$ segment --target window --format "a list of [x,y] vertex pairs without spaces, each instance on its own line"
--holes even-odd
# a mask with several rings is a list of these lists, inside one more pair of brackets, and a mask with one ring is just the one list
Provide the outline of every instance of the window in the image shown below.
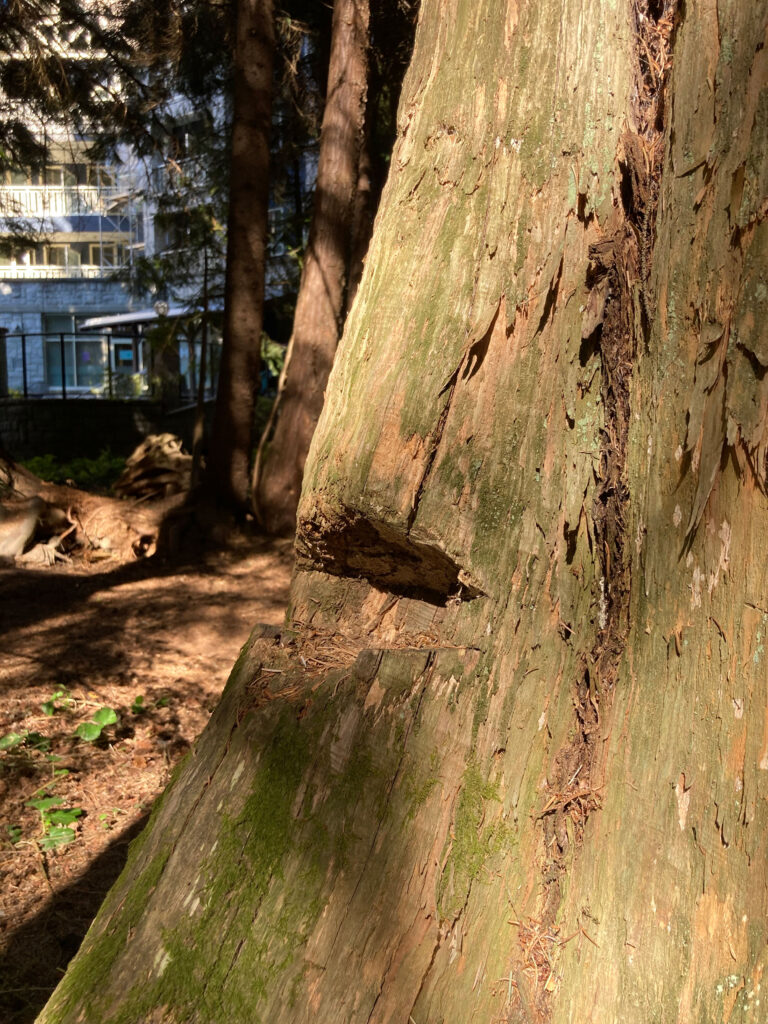
[[42,319],[42,324],[44,333],[73,333],[75,328],[75,317],[70,314],[43,314]]
[[113,171],[109,168],[103,165],[88,165],[86,171],[86,182],[89,186],[101,188],[112,187],[116,184]]
[[107,369],[107,346],[103,340],[82,337],[74,334],[74,316],[67,314],[48,314],[43,316],[43,328],[46,335],[45,348],[46,377],[49,389],[58,389],[62,388],[62,358],[63,354],[66,387],[82,389],[100,388],[104,385]]
[[119,243],[109,242],[111,243],[91,244],[90,246],[89,261],[91,265],[98,266],[104,268],[116,268],[124,265],[126,261],[126,253],[125,246]]
[[5,184],[18,187],[28,185],[30,180],[30,173],[25,169],[10,169],[5,171],[3,178]]
[[123,342],[115,341],[113,349],[114,369],[118,372],[132,372],[134,369],[134,356],[132,344]]
[[77,183],[77,179],[74,165],[50,165],[45,168],[43,176],[43,183],[48,186],[57,187],[75,187]]
[[36,255],[34,250],[16,250],[12,252],[0,253],[0,266],[5,267],[32,266],[36,264]]
[[46,265],[68,269],[79,268],[81,264],[81,258],[80,254],[73,246],[66,244],[56,244],[46,246],[44,252]]
[[182,124],[176,124],[171,130],[171,136],[169,157],[177,161],[182,161],[200,153],[202,143],[205,137],[206,127],[204,119],[198,118]]
[[190,244],[190,218],[184,211],[169,211],[158,214],[155,219],[156,242],[160,250],[176,250],[181,249]]

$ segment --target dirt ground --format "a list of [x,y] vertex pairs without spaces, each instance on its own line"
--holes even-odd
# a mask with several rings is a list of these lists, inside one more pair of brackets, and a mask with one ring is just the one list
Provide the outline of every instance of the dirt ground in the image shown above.
[[[42,569],[0,568],[0,1021],[9,1024],[32,1022],[74,955],[101,901],[125,862],[128,844],[140,830],[172,770],[205,725],[241,647],[255,622],[281,623],[287,602],[293,554],[289,542],[244,541],[226,551],[171,565],[154,557],[115,567],[77,563]],[[77,734],[78,726],[112,718],[116,717],[92,743]]]

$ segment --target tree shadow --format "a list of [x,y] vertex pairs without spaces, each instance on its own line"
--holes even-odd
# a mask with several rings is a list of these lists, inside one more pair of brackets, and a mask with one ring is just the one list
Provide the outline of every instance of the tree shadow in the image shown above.
[[0,961],[0,1019],[6,1024],[32,1024],[61,979],[69,962],[77,951],[104,898],[125,865],[130,842],[141,832],[149,817],[148,811],[115,838],[72,883],[57,892],[35,916],[10,933],[5,941],[6,953]]
[[273,550],[276,542],[271,538],[255,537],[249,542],[238,546],[205,550],[185,549],[173,557],[154,556],[119,565],[115,568],[79,575],[59,571],[55,568],[35,570],[0,565],[0,603],[4,628],[11,624],[17,629],[34,624],[59,613],[73,601],[84,602],[96,593],[114,589],[128,583],[156,578],[161,579],[190,573],[214,576],[218,574],[218,560],[224,558],[233,562]]
[[[242,614],[232,614],[241,598],[236,581],[226,570],[236,572],[237,563],[255,555],[275,553],[279,559],[288,558],[286,547],[276,547],[273,541],[258,541],[241,551],[206,554],[205,558],[178,558],[168,562],[155,557],[119,567],[111,571],[79,575],[52,570],[6,569],[0,571],[0,657],[28,661],[32,672],[41,673],[55,686],[70,686],[73,674],[97,692],[99,678],[129,676],[137,666],[135,644],[137,631],[159,646],[173,641],[157,640],[158,624],[182,627],[201,621],[224,642],[243,632]],[[275,579],[268,579],[262,592],[254,591],[266,611],[278,613],[285,607],[286,593]],[[86,680],[76,662],[85,660],[98,669]],[[14,686],[9,673],[5,672],[3,689]],[[189,587],[190,574],[202,582],[200,587]]]
[[[175,762],[194,741],[252,625],[264,616],[281,617],[287,600],[287,566],[291,558],[288,545],[254,537],[252,542],[216,552],[181,553],[171,561],[155,557],[94,574],[10,568],[0,571],[0,693],[5,703],[0,732],[39,730],[50,754],[19,745],[0,754],[0,807],[6,824],[20,822],[28,835],[27,799],[38,792],[38,784],[49,783],[53,757],[64,778],[60,792],[73,805],[108,811],[110,804],[83,803],[89,776],[114,770],[109,756],[112,746],[131,741],[116,771],[150,773]],[[77,867],[65,858],[55,864],[59,888],[38,913],[46,894],[43,868],[29,846],[24,856],[4,845],[3,866],[5,898],[0,975],[0,1021],[4,1024],[31,1023],[62,976],[106,894],[125,863],[127,845],[146,822],[146,815],[118,836],[69,884]],[[79,741],[72,731],[83,700],[96,698],[118,710],[119,720],[105,739],[92,744]],[[60,688],[65,692],[55,713],[44,718],[40,705]],[[78,700],[75,711],[68,711],[68,693]],[[143,705],[134,712],[137,694],[143,695]]]

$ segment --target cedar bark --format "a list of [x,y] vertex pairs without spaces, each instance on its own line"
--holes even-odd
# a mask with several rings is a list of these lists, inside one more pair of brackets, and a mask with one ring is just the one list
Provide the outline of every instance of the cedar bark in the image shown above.
[[269,174],[269,148],[272,95],[272,73],[274,46],[274,17],[272,0],[237,0],[236,9],[232,129],[223,347],[206,474],[206,489],[220,506],[243,511],[248,501],[250,459],[253,439],[253,414],[260,367],[260,345],[263,317]]
[[241,656],[210,725],[154,817],[41,1021],[327,1021],[438,1024],[449,1021],[760,1021],[768,935],[768,674],[765,668],[768,405],[764,330],[768,252],[767,3],[645,4],[568,0],[530,4],[434,0],[424,3],[400,112],[400,134],[360,289],[329,383],[328,400],[312,444],[298,517],[299,569],[282,638],[257,629]]
[[293,329],[275,408],[259,448],[253,483],[253,502],[259,518],[271,533],[293,533],[306,454],[323,404],[325,389],[343,325],[347,302],[347,284],[366,99],[369,0],[335,0],[327,92],[322,123],[313,216],[295,313]]

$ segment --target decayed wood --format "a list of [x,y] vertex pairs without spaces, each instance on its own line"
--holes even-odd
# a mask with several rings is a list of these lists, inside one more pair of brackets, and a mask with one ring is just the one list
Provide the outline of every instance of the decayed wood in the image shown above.
[[114,485],[113,490],[118,497],[129,497],[142,500],[161,498],[176,494],[186,494],[190,487],[192,456],[182,451],[182,441],[176,436],[167,433],[159,435],[149,435],[126,460],[126,467]]
[[62,534],[71,532],[74,526],[64,511],[48,504],[38,497],[28,499],[12,501],[6,499],[0,502],[0,560],[19,558],[31,545],[34,539],[46,540],[54,535],[57,530]]
[[289,629],[256,631],[241,655],[213,721],[157,812],[41,1021],[115,1020],[308,1022],[579,1021],[758,1021],[766,955],[768,692],[764,574],[768,511],[759,456],[766,442],[759,333],[768,153],[764,104],[767,4],[676,5],[565,0],[524,6],[437,0],[424,4],[400,116],[401,129],[369,259],[329,385],[328,399],[311,451],[299,517],[300,570],[294,582]]
[[68,537],[68,548],[76,547],[85,559],[114,557],[121,562],[150,555],[155,552],[160,534],[183,500],[184,494],[173,494],[169,497],[151,502],[116,499],[92,494],[74,487],[52,484],[41,480],[24,468],[8,460],[0,460],[0,492],[14,501],[31,504],[36,502],[44,508],[46,524],[40,534],[44,539],[66,530]]

